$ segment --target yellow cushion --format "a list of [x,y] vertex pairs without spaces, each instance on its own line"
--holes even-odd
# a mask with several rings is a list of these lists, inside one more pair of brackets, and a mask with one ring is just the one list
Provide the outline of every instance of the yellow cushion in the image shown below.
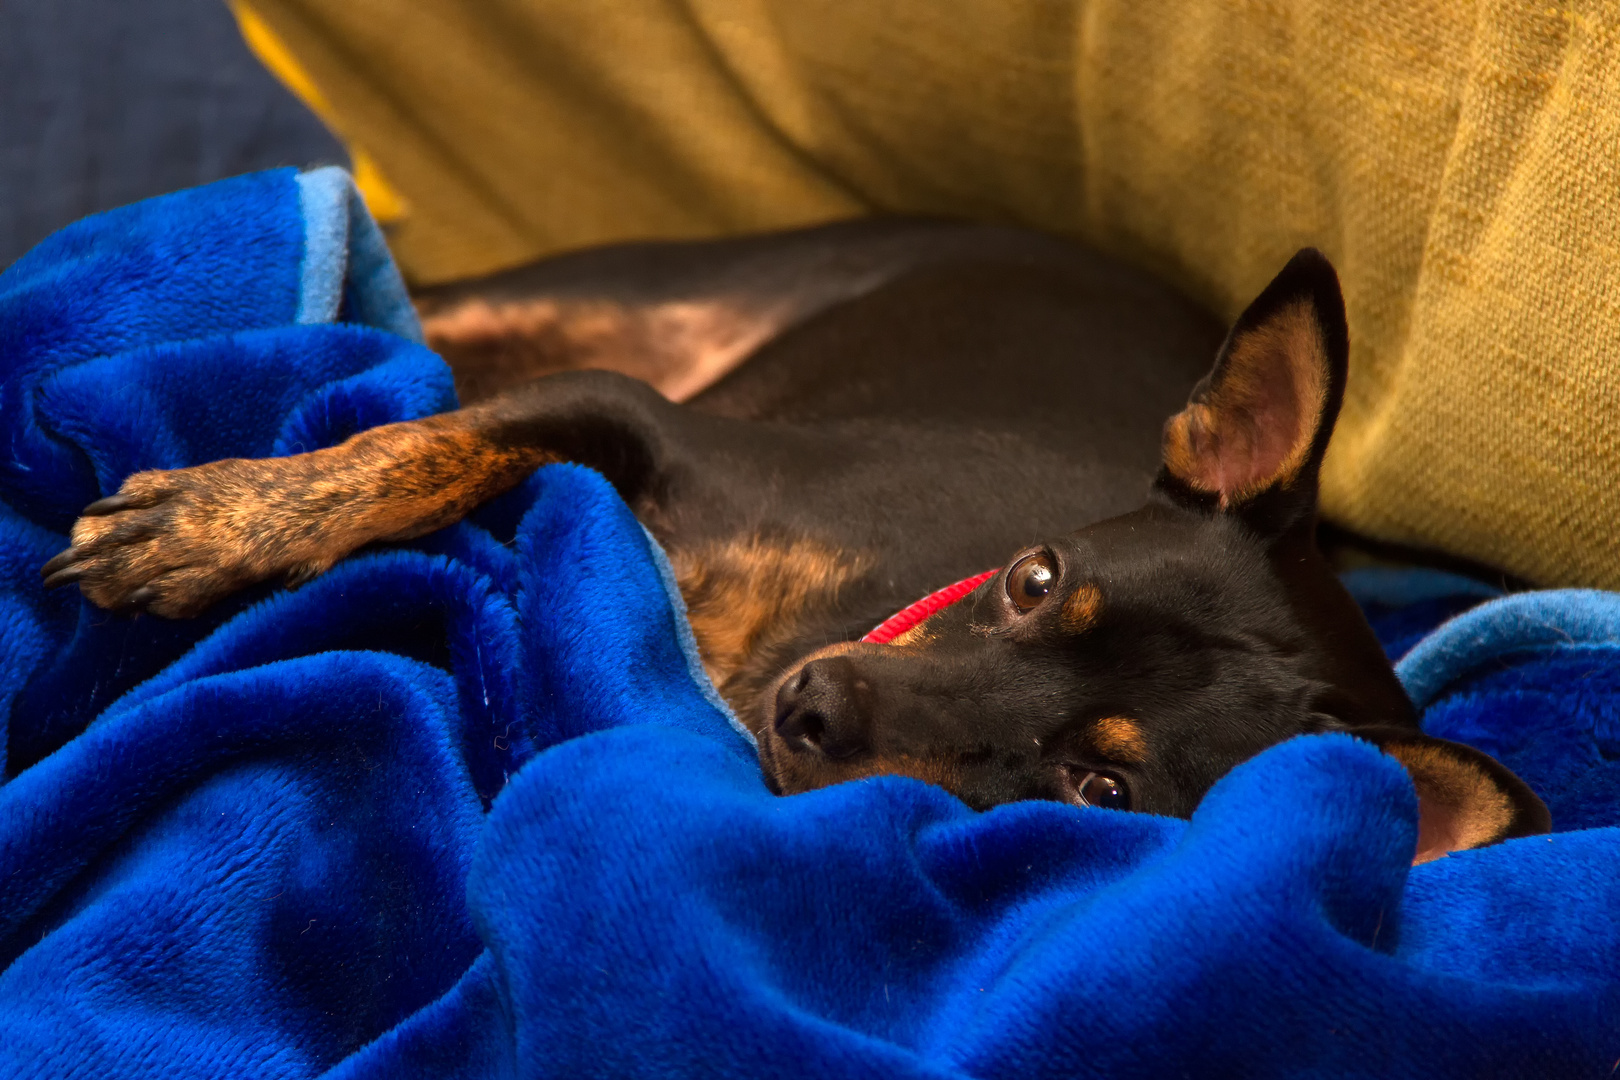
[[1545,584],[1620,585],[1620,14],[1613,5],[1512,0],[691,0],[251,0],[324,94],[343,131],[366,147],[411,208],[391,234],[407,274],[424,283],[496,269],[562,249],[633,237],[694,237],[792,225],[875,211],[935,212],[1028,224],[1077,236],[1156,270],[1230,318],[1302,244],[1324,248],[1344,277],[1353,343],[1350,395],[1324,473],[1326,514],[1360,532],[1480,559]]

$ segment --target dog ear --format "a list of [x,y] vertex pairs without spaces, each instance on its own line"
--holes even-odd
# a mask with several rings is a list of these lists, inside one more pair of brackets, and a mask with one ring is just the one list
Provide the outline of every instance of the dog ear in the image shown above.
[[1314,521],[1319,469],[1342,401],[1348,362],[1348,340],[1344,306],[1336,274],[1326,257],[1314,249],[1302,249],[1238,318],[1219,353],[1213,370],[1194,388],[1186,408],[1165,423],[1162,466],[1156,487],[1176,501],[1239,515],[1264,534],[1278,535],[1297,523]]
[[1414,864],[1430,861],[1452,852],[1485,846],[1508,839],[1548,832],[1552,823],[1546,806],[1520,778],[1487,754],[1465,745],[1404,730],[1356,732],[1401,762],[1414,782],[1419,804],[1419,828]]

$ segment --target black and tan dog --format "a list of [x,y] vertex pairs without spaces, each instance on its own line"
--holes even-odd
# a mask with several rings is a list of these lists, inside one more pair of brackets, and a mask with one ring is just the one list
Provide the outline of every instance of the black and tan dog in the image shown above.
[[[94,603],[183,618],[249,582],[307,580],[366,543],[411,538],[446,525],[548,461],[579,461],[603,472],[670,554],[709,673],[759,741],[764,774],[784,794],[885,771],[923,777],[978,807],[1035,797],[1187,816],[1217,777],[1263,748],[1302,732],[1349,731],[1377,742],[1407,765],[1421,796],[1419,859],[1547,829],[1546,809],[1520,780],[1481,752],[1424,736],[1382,650],[1315,544],[1318,472],[1345,389],[1348,333],[1336,276],[1321,254],[1301,251],[1224,337],[1194,307],[1133,272],[1055,240],[1008,230],[935,223],[855,223],[733,242],[633,245],[574,255],[422,297],[430,340],[453,364],[465,409],[366,431],[333,448],[281,459],[235,460],[131,476],[118,493],[85,509],[68,549],[44,568],[50,585],[76,581]],[[993,566],[1002,567],[970,593],[885,645],[859,641],[875,624],[919,595]]]

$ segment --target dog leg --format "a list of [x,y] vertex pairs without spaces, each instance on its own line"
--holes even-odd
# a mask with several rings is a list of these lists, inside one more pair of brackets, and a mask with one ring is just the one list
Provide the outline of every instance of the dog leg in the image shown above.
[[460,400],[470,404],[539,376],[579,369],[612,370],[647,381],[672,401],[688,401],[739,366],[761,345],[837,304],[865,295],[916,268],[967,258],[991,258],[1066,267],[1077,262],[1073,249],[1034,234],[941,221],[872,218],[766,235],[701,242],[639,242],[569,253],[490,276],[421,289],[414,294],[428,344],[451,364]]
[[634,498],[652,482],[661,413],[674,409],[642,383],[606,372],[579,372],[553,377],[457,412],[369,429],[332,448],[282,458],[221,460],[190,468],[133,474],[116,494],[90,505],[72,529],[70,547],[45,564],[46,587],[78,582],[85,596],[101,607],[150,611],[168,617],[188,617],[244,586],[277,578],[296,585],[323,572],[344,556],[369,543],[413,538],[450,524],[549,461],[576,461],[602,470],[626,498]]

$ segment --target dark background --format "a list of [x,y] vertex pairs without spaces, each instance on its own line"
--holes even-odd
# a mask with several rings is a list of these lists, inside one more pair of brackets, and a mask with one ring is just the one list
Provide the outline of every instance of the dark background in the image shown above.
[[56,229],[84,215],[149,196],[251,170],[282,165],[347,163],[339,142],[256,62],[241,40],[224,0],[0,0],[0,269]]

